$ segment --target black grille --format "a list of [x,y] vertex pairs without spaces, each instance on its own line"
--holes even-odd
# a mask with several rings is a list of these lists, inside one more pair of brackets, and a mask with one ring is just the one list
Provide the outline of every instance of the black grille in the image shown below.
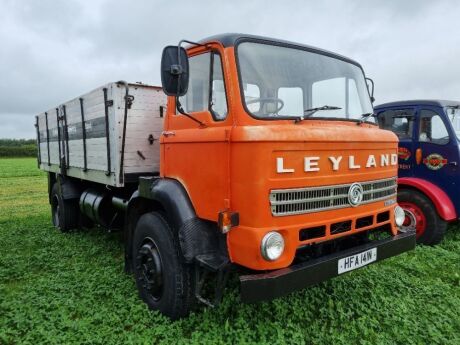
[[302,241],[308,240],[310,239],[322,237],[326,235],[326,226],[322,225],[322,226],[313,227],[300,230],[299,235],[299,240]]
[[388,221],[390,217],[390,212],[388,211],[384,211],[386,212],[379,213],[377,216],[377,223],[379,223],[383,222]]
[[337,223],[332,224],[330,228],[330,233],[332,234],[336,234],[346,232],[351,230],[352,226],[352,222],[350,219],[349,221],[345,221]]
[[373,224],[373,216],[371,215],[372,216],[368,216],[360,218],[356,220],[356,224],[355,228],[357,229],[369,226]]

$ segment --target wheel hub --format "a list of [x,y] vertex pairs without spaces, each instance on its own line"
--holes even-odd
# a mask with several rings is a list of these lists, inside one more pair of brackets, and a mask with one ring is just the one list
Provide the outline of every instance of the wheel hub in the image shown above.
[[418,238],[425,232],[426,226],[426,218],[421,209],[416,205],[409,202],[399,203],[399,204],[404,210],[405,214],[405,218],[402,226],[401,227],[401,231],[416,231],[416,237]]
[[163,269],[160,254],[156,245],[153,240],[149,239],[144,244],[139,250],[137,258],[138,264],[137,268],[139,272],[139,278],[143,287],[151,296],[154,300],[158,300],[161,298],[163,290]]

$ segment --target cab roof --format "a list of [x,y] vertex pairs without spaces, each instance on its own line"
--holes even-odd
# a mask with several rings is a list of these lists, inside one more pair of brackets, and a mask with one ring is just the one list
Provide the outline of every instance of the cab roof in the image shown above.
[[460,105],[459,101],[442,100],[426,99],[418,99],[414,100],[411,100],[397,101],[380,104],[374,107],[374,109],[390,107],[411,106],[423,105],[444,107],[453,105],[455,106]]
[[289,41],[272,38],[261,36],[247,34],[235,33],[225,33],[212,36],[202,39],[199,43],[203,44],[211,42],[217,42],[221,43],[225,47],[231,47],[236,46],[239,42],[244,41],[251,41],[263,43],[271,43],[275,45],[288,46],[300,48],[306,50],[316,52],[328,56],[339,59],[344,61],[349,62],[358,66],[362,69],[362,66],[356,61],[342,55],[334,53],[333,52],[311,46]]

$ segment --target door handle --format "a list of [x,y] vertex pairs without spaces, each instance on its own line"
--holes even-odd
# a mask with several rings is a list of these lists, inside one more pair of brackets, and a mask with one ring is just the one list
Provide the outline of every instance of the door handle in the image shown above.
[[458,166],[458,163],[455,161],[450,161],[452,162],[448,162],[448,164],[454,166]]
[[173,131],[163,131],[162,134],[163,136],[167,137],[171,136],[175,136],[175,132]]

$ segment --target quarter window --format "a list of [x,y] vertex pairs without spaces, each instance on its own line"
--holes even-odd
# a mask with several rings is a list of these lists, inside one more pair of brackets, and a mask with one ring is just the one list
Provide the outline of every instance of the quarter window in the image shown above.
[[212,88],[210,109],[217,120],[222,120],[226,118],[227,114],[227,105],[225,87],[222,69],[222,65],[220,55],[213,53],[212,72]]

